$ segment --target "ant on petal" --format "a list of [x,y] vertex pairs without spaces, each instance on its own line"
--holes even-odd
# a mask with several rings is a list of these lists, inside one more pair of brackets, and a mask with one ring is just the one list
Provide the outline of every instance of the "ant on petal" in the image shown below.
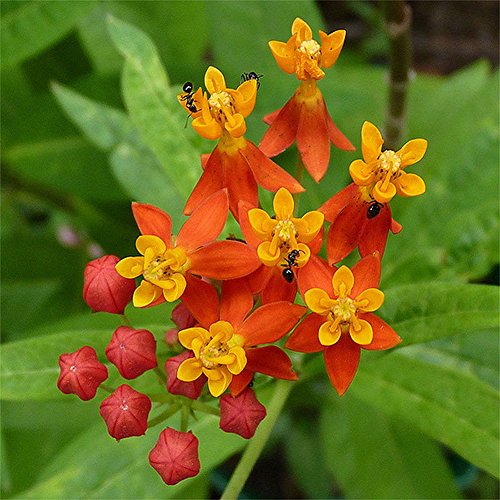
[[260,80],[264,75],[262,74],[258,75],[258,74],[252,71],[253,72],[245,73],[247,72],[242,73],[241,77],[240,78],[240,84],[246,81],[252,80],[256,80],[257,82],[257,89],[259,89],[260,85]]
[[286,264],[282,264],[283,269],[282,274],[283,278],[289,283],[293,283],[294,276],[293,267],[297,267],[298,265],[296,261],[300,254],[300,252],[304,253],[304,250],[294,249],[284,258]]

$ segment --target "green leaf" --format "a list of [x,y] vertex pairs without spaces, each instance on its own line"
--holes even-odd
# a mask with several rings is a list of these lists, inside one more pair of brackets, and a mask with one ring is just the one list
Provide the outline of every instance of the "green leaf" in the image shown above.
[[64,86],[54,82],[52,85],[52,90],[56,98],[68,116],[97,147],[104,150],[109,150],[121,142],[130,138],[134,132],[133,126],[124,112],[96,102]]
[[385,293],[384,306],[377,312],[403,339],[402,346],[431,341],[440,338],[488,328],[497,328],[499,324],[498,301],[498,288],[484,285],[466,285],[439,283],[408,285],[389,289]]
[[126,59],[122,78],[123,95],[132,120],[146,145],[154,152],[171,181],[183,196],[188,196],[192,190],[200,172],[199,165],[200,161],[198,153],[192,146],[183,131],[184,114],[169,86],[169,82],[154,45],[146,35],[136,28],[113,17],[108,17],[108,28],[113,42]]
[[[168,488],[148,462],[148,453],[155,443],[160,432],[160,427],[150,428],[144,437],[125,439],[118,444],[106,434],[104,423],[101,422],[74,440],[60,456],[52,462],[44,473],[41,481],[31,489],[22,493],[22,498],[183,498],[185,488],[192,488],[202,477],[191,478]],[[216,416],[205,415],[193,424],[191,429],[199,440],[199,450],[202,473],[204,474],[242,448],[246,441],[235,435],[222,432],[218,427],[218,420]]]
[[338,482],[344,495],[348,498],[461,498],[454,482],[453,477],[438,445],[404,422],[389,417],[385,414],[356,399],[349,393],[340,400],[333,401],[333,397],[327,398],[322,407],[319,438],[322,445],[321,450],[326,458],[326,466]]
[[2,67],[10,66],[19,63],[40,52],[64,37],[76,24],[79,20],[86,15],[95,7],[95,3],[89,1],[67,2],[45,2],[33,1],[7,13],[1,20],[2,43],[1,48],[1,63]]
[[[375,362],[363,364],[351,388],[352,393],[392,416],[404,419],[426,434],[448,446],[471,462],[494,475],[498,475],[499,467],[499,450],[498,406],[500,402],[499,392],[477,375],[484,367],[484,362],[477,363],[478,352],[475,359],[471,359],[467,351],[461,352],[459,346],[452,355],[436,357],[431,344],[424,346],[413,346],[388,354]],[[492,346],[498,358],[498,344]]]

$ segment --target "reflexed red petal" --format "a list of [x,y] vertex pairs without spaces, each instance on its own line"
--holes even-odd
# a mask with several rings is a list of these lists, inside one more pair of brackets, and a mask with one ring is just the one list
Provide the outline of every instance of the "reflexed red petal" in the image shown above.
[[238,203],[239,224],[245,240],[248,244],[254,248],[257,248],[261,241],[255,234],[253,230],[249,221],[248,214],[249,209],[256,208],[243,200]]
[[331,117],[326,108],[326,104],[324,103],[325,107],[326,115],[329,137],[332,143],[339,149],[347,151],[355,151],[355,148],[349,140],[338,128],[331,118]]
[[200,160],[203,171],[206,167],[206,163],[207,164],[209,157],[210,159],[210,154],[201,154],[200,156]]
[[320,326],[325,322],[326,318],[323,316],[313,313],[311,313],[302,321],[287,340],[285,344],[286,348],[294,351],[308,353],[321,352],[325,347],[318,341],[318,334]]
[[248,275],[259,267],[261,263],[258,258],[254,249],[243,243],[235,241],[227,241],[217,241],[199,249],[190,255],[190,260],[191,266],[189,271],[194,274],[206,277],[220,280],[233,279]]
[[302,161],[307,170],[316,182],[320,181],[326,173],[330,158],[330,143],[327,124],[322,103],[318,101],[318,105],[314,109],[304,105],[302,106],[297,133],[297,146],[301,156]]
[[196,320],[204,327],[208,329],[211,324],[219,320],[219,298],[216,290],[212,285],[201,279],[192,276],[188,273],[186,277],[187,284],[186,289],[181,297],[182,301]]
[[[393,234],[398,234],[403,229],[402,225],[397,222],[397,221],[391,218],[391,225],[390,229]],[[390,208],[389,209],[390,211]]]
[[297,284],[295,278],[292,283],[288,283],[284,278],[282,274],[284,268],[279,268],[275,266],[273,267],[267,267],[270,271],[268,280],[262,291],[262,302],[265,304],[282,301],[294,302],[297,291]]
[[252,371],[261,373],[275,378],[289,380],[297,380],[298,378],[297,374],[293,371],[291,361],[287,354],[278,347],[276,346],[265,346],[265,347],[249,349],[246,351],[247,359],[247,368]]
[[240,326],[236,332],[244,337],[246,346],[251,346],[268,343],[272,343],[281,338],[289,332],[306,312],[306,308],[302,306],[288,302],[282,301],[263,305],[255,310]]
[[136,283],[134,279],[125,278],[118,274],[115,268],[120,259],[116,256],[112,255],[106,255],[88,263],[84,272],[83,299],[94,312],[106,312],[116,314],[122,314],[126,306],[131,300],[136,287]]
[[172,223],[169,215],[159,208],[152,205],[134,202],[132,204],[132,211],[138,227],[142,235],[154,235],[163,240],[169,249],[172,245],[171,237],[172,229]]
[[370,344],[361,346],[365,349],[370,350],[382,350],[389,349],[397,345],[401,342],[401,338],[397,334],[387,323],[373,313],[363,313],[358,316],[371,324],[373,331],[373,339]]
[[306,291],[312,288],[320,288],[326,291],[330,294],[332,294],[332,278],[336,268],[328,265],[326,261],[320,257],[312,254],[309,261],[303,268],[298,269],[298,278],[297,278],[299,290],[303,298]]
[[206,376],[202,374],[199,378],[191,382],[186,382],[182,381],[177,378],[177,371],[180,364],[187,359],[193,357],[193,353],[190,351],[186,351],[178,355],[169,358],[165,363],[165,367],[167,382],[167,389],[171,394],[182,395],[191,399],[196,400],[200,395],[207,380]]
[[128,385],[124,384],[119,387],[108,397],[103,400],[100,406],[100,413],[105,421],[109,434],[113,437],[118,440],[129,437],[144,435],[147,429],[147,421],[149,413],[151,409],[151,402],[147,396],[136,391]]
[[115,365],[122,376],[127,379],[132,379],[153,368],[157,365],[156,354],[156,341],[152,333],[147,330],[138,330],[125,326],[120,326],[115,331],[105,351],[107,359]]
[[328,233],[326,249],[329,263],[334,264],[341,260],[351,253],[358,244],[366,222],[366,213],[362,209],[359,204],[349,204],[342,210],[332,224]]
[[192,214],[184,224],[180,230],[177,239],[176,246],[181,247],[189,253],[199,247],[216,240],[223,228],[227,219],[229,204],[227,191],[224,189],[215,193],[199,204]]
[[360,346],[351,340],[350,336],[346,335],[342,335],[337,343],[326,348],[324,352],[325,364],[328,375],[332,384],[336,390],[340,397],[343,395],[351,383],[356,373],[358,367],[360,356]]
[[222,396],[220,400],[220,427],[223,431],[237,434],[246,439],[250,439],[254,435],[257,428],[260,423],[266,416],[266,409],[257,399],[252,389],[247,388],[235,397],[229,394]]
[[272,276],[275,268],[265,266],[263,264],[257,268],[258,269],[245,277],[250,288],[252,292],[252,294],[256,295],[266,288],[268,283]]
[[352,183],[340,191],[324,203],[318,210],[324,214],[327,221],[332,222],[345,207],[359,198],[359,189],[357,185]]
[[271,160],[251,142],[247,141],[246,147],[240,150],[240,155],[244,158],[252,172],[258,184],[265,189],[274,192],[283,187],[292,193],[304,192],[304,189],[298,181],[291,175]]
[[181,302],[176,305],[172,311],[171,317],[173,321],[177,326],[179,330],[189,328],[195,326],[196,322],[195,318],[192,315],[189,310],[183,302]]
[[199,473],[200,465],[198,454],[198,439],[190,432],[180,432],[171,428],[167,428],[160,433],[156,446],[149,453],[149,461],[151,465],[159,474],[167,485],[174,485],[184,479],[195,476]]
[[206,163],[205,168],[198,182],[192,192],[186,204],[183,212],[185,215],[189,215],[209,196],[225,187],[223,181],[223,168],[218,149],[216,146]]
[[232,324],[234,328],[237,328],[251,310],[254,304],[252,293],[244,277],[239,279],[224,281],[222,285],[221,303],[220,310],[220,319],[227,321]]
[[320,230],[319,232],[313,240],[306,245],[311,249],[311,254],[315,254],[319,253],[322,247],[324,236],[324,225],[323,225]]
[[377,216],[368,220],[364,227],[363,233],[359,241],[359,251],[361,256],[369,255],[376,251],[382,256],[384,252],[392,219],[388,205],[385,205]]
[[294,94],[290,100],[280,109],[278,114],[274,118],[274,113],[266,117],[267,119],[271,118],[272,122],[269,128],[264,135],[259,146],[260,150],[267,156],[272,157],[277,155],[289,147],[294,141],[296,137],[300,115],[300,106],[297,101]]
[[356,297],[363,291],[369,288],[378,288],[380,280],[381,270],[380,254],[374,253],[364,257],[354,264],[351,270],[354,276],[354,285],[350,294],[352,298]]
[[233,376],[230,386],[230,391],[232,396],[236,396],[242,392],[251,382],[253,378],[254,372],[246,368],[239,374]]
[[95,395],[100,384],[108,378],[108,371],[105,365],[99,362],[97,356],[96,352],[91,346],[85,346],[72,353],[61,354],[59,358],[60,374],[57,383],[59,390],[65,394],[75,394],[84,401],[92,399]]
[[283,109],[281,108],[278,109],[268,114],[263,117],[263,121],[268,125],[271,125],[275,120],[281,111]]

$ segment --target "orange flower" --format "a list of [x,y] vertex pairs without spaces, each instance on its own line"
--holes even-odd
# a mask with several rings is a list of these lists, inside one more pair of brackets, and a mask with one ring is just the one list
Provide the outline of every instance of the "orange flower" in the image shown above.
[[203,294],[189,296],[186,304],[199,322],[200,326],[179,331],[179,341],[186,348],[193,351],[194,357],[186,359],[178,368],[177,377],[186,382],[195,380],[204,374],[207,378],[209,391],[214,397],[218,397],[229,387],[233,395],[237,395],[245,389],[252,379],[254,372],[259,372],[276,378],[296,380],[297,376],[293,371],[289,357],[277,346],[255,347],[259,345],[273,343],[288,333],[295,325],[305,312],[305,307],[283,301],[264,305],[250,313],[253,307],[253,297],[249,288],[240,280],[232,280],[223,282],[220,303],[215,289],[210,284],[205,284]]
[[207,198],[185,223],[175,239],[171,233],[172,224],[169,216],[159,208],[147,204],[133,203],[132,208],[134,216],[142,235],[137,240],[136,245],[141,257],[127,257],[116,264],[116,269],[119,274],[127,278],[135,278],[142,275],[144,279],[134,293],[133,304],[137,307],[144,307],[164,301],[172,302],[181,297],[189,285],[196,287],[197,283],[190,275],[196,275],[216,279],[231,279],[240,277],[248,274],[257,268],[259,264],[251,248],[242,243],[234,241],[215,241],[224,226],[228,211],[228,199],[226,190],[222,190]]
[[322,243],[324,215],[318,211],[311,211],[300,217],[294,217],[294,201],[292,195],[284,188],[280,188],[273,199],[273,206],[275,215],[271,218],[265,211],[255,208],[244,202],[239,204],[240,216],[240,226],[248,244],[255,249],[262,266],[249,277],[252,290],[256,293],[262,291],[262,298],[264,303],[280,300],[294,300],[296,293],[295,275],[307,267],[311,254],[319,252]]
[[[245,200],[254,206],[258,204],[258,185],[273,192],[284,186],[294,193],[304,191],[303,187],[289,174],[268,158],[251,142],[245,139],[246,125],[245,119],[252,111],[255,104],[257,89],[257,81],[253,79],[245,81],[235,90],[227,88],[223,74],[213,66],[207,69],[205,76],[205,86],[210,94],[210,98],[199,89],[193,96],[199,109],[193,115],[192,126],[202,137],[213,140],[220,140],[204,165],[204,171],[187,202],[184,211],[188,216],[208,196],[223,188],[227,188],[229,196],[229,207],[234,216],[238,216],[237,205],[239,200]],[[182,93],[178,97],[180,103],[189,112]]]
[[344,394],[355,376],[359,363],[361,347],[368,350],[382,350],[391,348],[401,342],[400,338],[389,325],[372,313],[382,305],[385,295],[377,288],[380,276],[380,257],[375,254],[359,260],[350,271],[345,265],[335,271],[332,278],[330,273],[323,273],[317,283],[317,287],[307,289],[304,294],[304,299],[309,308],[313,311],[297,328],[290,337],[285,346],[290,349],[301,352],[316,352],[323,351],[327,372],[332,384],[340,395]]
[[292,36],[287,43],[276,41],[269,42],[270,49],[280,68],[287,73],[295,73],[301,84],[290,100],[280,109],[266,116],[264,120],[270,127],[264,136],[259,147],[266,155],[273,157],[287,149],[295,140],[303,163],[315,181],[319,182],[326,173],[330,157],[330,141],[340,149],[351,151],[355,148],[336,126],[329,115],[324,98],[315,83],[326,75],[321,68],[328,68],[336,62],[343,45],[346,32],[340,29],[328,35],[320,30],[321,45],[313,39],[310,27],[301,18],[296,18],[292,25]]

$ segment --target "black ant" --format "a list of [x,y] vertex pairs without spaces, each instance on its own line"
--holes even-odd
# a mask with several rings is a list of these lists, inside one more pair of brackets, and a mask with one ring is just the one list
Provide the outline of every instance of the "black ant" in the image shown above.
[[240,83],[243,83],[244,81],[255,80],[257,81],[257,89],[259,89],[260,85],[260,80],[264,75],[262,74],[258,75],[258,74],[252,71],[252,72],[247,73],[243,72],[240,78]]
[[193,83],[189,81],[183,85],[183,91],[186,93],[180,97],[180,100],[186,102],[186,106],[190,112],[186,120],[185,128],[187,125],[187,121],[192,114],[201,110],[197,109],[193,95]]
[[294,273],[292,269],[293,267],[297,267],[298,265],[296,261],[300,254],[300,252],[305,253],[303,250],[293,249],[284,259],[286,263],[281,266],[286,268],[282,272],[283,277],[288,283],[292,283],[294,278]]
[[367,219],[371,219],[377,216],[380,212],[384,205],[376,201],[373,201],[369,206],[367,210]]

